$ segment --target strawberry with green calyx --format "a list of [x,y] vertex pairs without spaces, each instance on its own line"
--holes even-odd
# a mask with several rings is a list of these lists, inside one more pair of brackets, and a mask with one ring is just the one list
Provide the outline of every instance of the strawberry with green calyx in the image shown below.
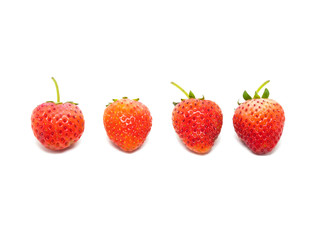
[[285,120],[285,116],[284,111],[280,104],[274,100],[268,99],[269,95],[269,91],[266,87],[263,94],[260,98],[258,92],[270,81],[268,80],[259,87],[255,93],[253,98],[244,90],[243,97],[245,102],[240,104],[238,101],[239,106],[235,111],[233,118],[233,123],[235,131],[239,137],[250,150],[256,154],[265,154],[271,152],[277,144],[282,134]]
[[145,141],[151,129],[152,125],[152,118],[149,109],[137,99],[129,99],[125,97],[121,99],[113,99],[113,102],[107,105],[103,117],[103,121],[106,132],[111,141],[122,150],[127,152],[131,152],[139,148]]
[[173,126],[176,132],[187,148],[194,152],[199,153],[206,153],[210,151],[213,146],[215,141],[219,135],[222,127],[223,121],[223,117],[222,112],[219,106],[214,102],[210,100],[205,100],[204,97],[197,99],[191,90],[189,94],[177,84],[173,82],[170,83],[175,86],[181,90],[187,97],[187,99],[181,99],[182,101],[178,103],[176,102],[173,103],[175,106],[172,113],[172,120]]
[[33,110],[31,118],[31,124],[33,132],[35,136],[40,142],[44,146],[49,149],[54,150],[62,150],[70,146],[79,140],[83,133],[85,121],[82,113],[80,109],[76,103],[70,102],[66,102],[64,103],[60,102],[60,97],[58,85],[55,79],[52,77],[56,88],[57,96],[57,102],[52,101],[48,101],[39,105]]

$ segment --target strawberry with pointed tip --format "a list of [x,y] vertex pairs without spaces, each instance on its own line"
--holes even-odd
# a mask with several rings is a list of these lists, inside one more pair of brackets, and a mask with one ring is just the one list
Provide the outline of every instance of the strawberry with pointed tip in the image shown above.
[[121,99],[113,99],[113,102],[107,105],[103,117],[103,121],[106,132],[111,141],[122,150],[127,152],[131,152],[139,148],[145,141],[151,129],[152,125],[152,118],[149,109],[137,99],[132,100],[125,97]]
[[181,90],[187,97],[187,99],[180,99],[183,100],[179,103],[174,102],[175,107],[174,107],[172,115],[172,120],[173,126],[176,132],[187,148],[194,152],[199,153],[206,153],[210,151],[213,146],[215,141],[219,135],[222,127],[223,121],[223,117],[222,112],[219,106],[214,102],[210,100],[205,100],[204,97],[197,99],[191,90],[189,94],[177,84],[173,82],[170,83],[175,86]]
[[246,101],[240,104],[238,101],[239,106],[235,111],[233,118],[234,129],[238,136],[251,151],[256,154],[265,154],[271,152],[277,144],[282,134],[285,121],[285,116],[284,111],[280,104],[274,100],[268,99],[269,95],[269,91],[266,87],[261,98],[258,94],[261,89],[270,81],[268,80],[261,85],[257,90],[253,98],[244,90],[243,97]]
[[49,149],[54,150],[61,150],[67,148],[79,140],[83,133],[84,129],[84,123],[85,123],[83,115],[80,109],[76,103],[70,102],[66,102],[64,103],[60,102],[60,97],[58,85],[55,79],[52,77],[56,88],[57,96],[57,102],[48,101],[39,105],[33,110],[31,118],[31,124],[33,132],[35,136],[40,142],[43,146]]

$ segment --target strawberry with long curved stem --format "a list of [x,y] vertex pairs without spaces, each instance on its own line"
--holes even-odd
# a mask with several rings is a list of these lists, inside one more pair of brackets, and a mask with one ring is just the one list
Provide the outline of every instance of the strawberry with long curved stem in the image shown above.
[[31,124],[33,132],[35,136],[43,146],[49,149],[54,150],[62,150],[69,147],[74,143],[78,141],[83,134],[85,121],[81,110],[77,105],[77,103],[69,102],[62,103],[60,100],[59,88],[56,80],[52,76],[52,79],[55,85],[57,97],[57,101],[48,101],[39,105],[33,110],[31,118]]
[[253,99],[245,90],[243,93],[244,102],[240,104],[238,100],[239,107],[235,111],[233,118],[234,129],[238,136],[251,151],[257,154],[265,154],[270,152],[274,149],[281,137],[283,130],[285,119],[284,111],[280,104],[273,100],[268,98],[270,93],[266,87],[261,97],[259,95],[259,91],[271,80],[267,80],[256,90]]
[[187,99],[181,99],[181,102],[175,102],[173,103],[175,106],[172,113],[172,120],[173,126],[176,132],[187,148],[194,152],[199,153],[206,153],[210,151],[213,146],[215,141],[219,135],[221,130],[223,121],[223,117],[222,112],[219,106],[214,102],[210,100],[205,100],[204,97],[197,99],[191,90],[189,94],[182,88],[177,84],[171,81],[171,83],[183,92],[187,97]]

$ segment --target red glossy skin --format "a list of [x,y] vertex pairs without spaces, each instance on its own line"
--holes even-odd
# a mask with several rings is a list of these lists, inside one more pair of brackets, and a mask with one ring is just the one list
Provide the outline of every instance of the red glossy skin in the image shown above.
[[78,141],[82,135],[84,130],[84,123],[85,123],[83,115],[79,107],[74,104],[68,103],[57,104],[49,102],[41,104],[34,109],[31,117],[32,127],[33,132],[35,136],[40,142],[44,146],[49,149],[54,150],[61,150],[66,148],[70,146],[74,143]]
[[112,142],[124,151],[128,152],[132,152],[138,148],[143,144],[147,137],[151,129],[152,125],[152,118],[149,109],[145,105],[140,102],[134,100],[126,99],[121,99],[114,102],[107,106],[104,112],[103,120],[104,126],[108,136]]
[[271,152],[274,148],[278,142],[282,134],[285,121],[284,111],[280,104],[273,100],[269,99],[251,99],[241,104],[236,110],[233,117],[233,122],[234,128],[238,136],[255,154],[265,154]]
[[208,100],[203,100],[195,99],[191,98],[183,101],[177,104],[174,109],[172,115],[172,120],[173,126],[176,132],[187,147],[192,151],[199,153],[208,153],[213,146],[215,141],[220,133],[222,127],[223,121],[223,117],[222,112],[220,108],[217,104],[212,101]]

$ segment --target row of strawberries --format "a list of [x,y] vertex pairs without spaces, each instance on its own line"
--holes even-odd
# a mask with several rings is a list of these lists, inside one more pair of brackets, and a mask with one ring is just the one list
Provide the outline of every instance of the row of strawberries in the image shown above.
[[[243,95],[245,102],[241,103],[235,111],[233,118],[234,129],[241,140],[256,154],[265,154],[273,150],[282,135],[285,119],[284,111],[280,104],[273,100],[269,99],[269,92],[266,87],[261,97],[257,93],[270,81],[265,81],[257,90],[253,98],[245,91]],[[223,117],[221,109],[215,102],[201,98],[196,98],[192,91],[188,93],[177,84],[173,82],[171,82],[185,94],[187,98],[178,103],[174,102],[175,106],[172,115],[172,120],[173,126],[176,132],[185,145],[192,151],[198,153],[206,153],[210,151],[220,133],[223,122]],[[59,89],[56,80],[52,78],[55,84],[57,93],[57,102],[52,101],[43,103],[34,109],[31,117],[32,127],[35,137],[47,148],[53,150],[61,150],[67,148],[80,139],[84,130],[85,121],[82,112],[76,103],[71,102],[61,103],[60,98]],[[103,117],[103,121],[106,132],[111,141],[121,149],[127,152],[134,151],[142,145],[150,132],[152,124],[152,118],[149,109],[137,99],[129,99],[125,97],[121,99],[113,99],[113,102],[107,105]]]

